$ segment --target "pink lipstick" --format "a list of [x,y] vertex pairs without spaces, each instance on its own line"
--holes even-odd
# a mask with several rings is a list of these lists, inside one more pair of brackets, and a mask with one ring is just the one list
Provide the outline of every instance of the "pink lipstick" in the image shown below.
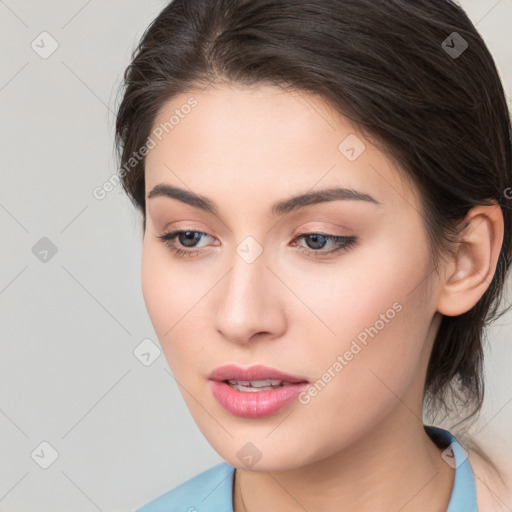
[[279,411],[289,404],[303,391],[307,388],[308,382],[305,378],[291,375],[278,370],[260,365],[255,365],[248,368],[244,368],[233,365],[228,365],[217,368],[208,376],[213,395],[222,407],[233,415],[249,418],[257,418],[269,416]]

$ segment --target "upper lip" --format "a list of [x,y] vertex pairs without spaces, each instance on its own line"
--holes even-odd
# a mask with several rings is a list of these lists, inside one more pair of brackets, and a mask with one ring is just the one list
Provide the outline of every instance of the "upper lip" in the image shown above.
[[228,365],[222,366],[213,370],[208,377],[211,380],[219,381],[230,380],[236,380],[253,381],[270,379],[279,380],[283,382],[297,383],[300,382],[307,382],[307,379],[297,376],[290,375],[276,369],[257,364],[247,368],[244,368],[232,364]]

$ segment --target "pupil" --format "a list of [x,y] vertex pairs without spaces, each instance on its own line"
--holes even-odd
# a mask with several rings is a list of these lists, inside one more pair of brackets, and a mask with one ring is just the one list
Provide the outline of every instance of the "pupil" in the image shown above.
[[322,243],[323,242],[320,247],[313,247],[311,248],[320,249],[324,247],[326,242],[326,238],[322,235],[319,235],[315,234],[313,235],[309,235],[309,238],[313,240],[313,243],[318,243],[320,238]]
[[[186,231],[188,232],[181,233],[180,236],[180,243],[183,243],[184,246],[189,247],[193,247],[193,243],[199,238],[200,234],[197,232]],[[192,244],[188,246],[188,242],[192,242]],[[184,238],[181,237],[186,237]]]

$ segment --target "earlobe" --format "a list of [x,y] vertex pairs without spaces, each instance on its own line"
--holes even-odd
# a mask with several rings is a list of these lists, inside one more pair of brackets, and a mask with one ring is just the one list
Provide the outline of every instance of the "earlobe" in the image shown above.
[[437,311],[447,316],[458,316],[470,310],[478,301],[489,287],[495,272],[503,241],[504,227],[502,210],[494,200],[490,205],[473,207],[468,213],[465,218],[467,226],[461,235],[458,248],[448,267],[448,271],[439,297]]

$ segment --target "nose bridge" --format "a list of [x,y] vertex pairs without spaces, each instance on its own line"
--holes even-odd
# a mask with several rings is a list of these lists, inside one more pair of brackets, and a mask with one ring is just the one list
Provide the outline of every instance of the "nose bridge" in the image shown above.
[[225,314],[235,321],[246,321],[249,316],[253,316],[259,308],[257,302],[261,299],[259,287],[265,279],[264,274],[267,270],[265,266],[265,261],[261,254],[257,256],[254,255],[254,250],[245,243],[241,243],[236,249],[236,254],[233,255],[231,272],[227,276],[228,283],[225,292]]
[[233,295],[245,301],[254,297],[257,293],[257,286],[261,281],[265,279],[264,274],[267,270],[265,267],[265,258],[263,254],[263,247],[253,235],[246,235],[235,248],[231,263],[233,267],[229,277],[229,295]]
[[276,317],[277,312],[271,296],[268,292],[268,279],[273,275],[266,266],[266,260],[263,254],[263,249],[257,241],[251,237],[246,237],[236,248],[231,261],[231,269],[226,278],[225,284],[221,292],[222,296],[219,301],[216,314],[217,328],[229,339],[241,342],[249,339],[255,332],[271,332],[275,330],[272,323]]

